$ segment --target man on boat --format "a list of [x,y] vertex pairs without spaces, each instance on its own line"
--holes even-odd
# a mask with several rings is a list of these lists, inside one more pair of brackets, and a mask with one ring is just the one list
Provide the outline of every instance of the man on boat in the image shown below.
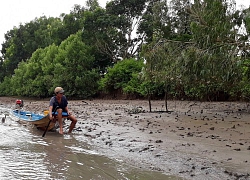
[[66,112],[68,116],[67,117],[71,122],[68,133],[71,133],[77,122],[76,118],[70,113],[68,107],[67,108],[68,102],[65,95],[64,97],[64,91],[62,87],[56,87],[54,91],[55,95],[50,99],[49,112],[49,116],[50,120],[53,120],[55,117],[53,113],[56,112],[57,116],[57,119],[55,120],[58,120],[60,128],[59,131],[60,134],[63,134],[63,119],[62,121],[63,116],[63,112]]

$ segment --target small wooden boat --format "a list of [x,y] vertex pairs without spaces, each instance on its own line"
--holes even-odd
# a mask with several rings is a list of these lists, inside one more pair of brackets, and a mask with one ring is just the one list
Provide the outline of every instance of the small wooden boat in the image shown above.
[[[22,110],[16,109],[11,112],[12,115],[19,120],[20,123],[24,123],[31,124],[38,128],[38,129],[45,130],[50,120],[49,117],[49,115],[44,116],[44,115],[37,114],[30,112]],[[51,122],[49,128],[48,126],[48,130],[54,129],[55,123]]]
[[[34,126],[38,128],[36,129],[45,130],[49,123],[48,131],[53,129],[55,126],[55,122],[57,121],[51,121],[49,125],[50,118],[49,120],[49,115],[43,115],[30,112],[22,110],[16,109],[17,110],[13,110],[11,114],[16,118],[22,123],[26,123],[34,125]],[[67,113],[63,112],[63,117],[67,117],[68,115]],[[54,116],[58,115],[57,114],[57,112],[56,112]]]

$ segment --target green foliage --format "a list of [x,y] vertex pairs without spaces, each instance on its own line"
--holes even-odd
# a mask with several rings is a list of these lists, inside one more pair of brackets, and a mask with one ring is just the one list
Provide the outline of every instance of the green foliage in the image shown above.
[[93,11],[97,9],[97,8],[101,8],[100,7],[98,0],[87,0],[86,3],[87,7],[89,11]]
[[74,96],[81,96],[81,94],[94,94],[96,89],[92,89],[92,92],[85,92],[86,90],[91,88],[86,88],[85,83],[87,81],[88,86],[92,83],[91,87],[96,87],[96,82],[98,75],[94,70],[92,70],[94,62],[94,57],[90,53],[90,47],[85,45],[81,39],[81,33],[77,33],[76,35],[72,35],[59,46],[59,53],[55,59],[55,63],[59,66],[55,68],[54,73],[56,78],[54,80],[54,84],[62,86],[65,88],[69,95]]
[[146,42],[151,43],[156,37],[157,39],[164,38],[171,38],[172,34],[174,33],[174,29],[172,27],[170,18],[169,13],[169,8],[166,0],[160,0],[158,1],[150,1],[146,7],[146,8],[145,12],[143,12],[141,21],[140,21],[138,29],[138,33],[144,34],[145,33],[146,35],[146,39],[145,37]]
[[[74,34],[81,30],[82,30],[84,18],[84,15],[85,9],[79,5],[75,4],[72,10],[71,10],[69,14],[61,14],[62,22],[63,27],[62,25],[59,30],[58,28],[56,32],[58,36],[62,38],[63,40],[67,39],[70,35]],[[61,40],[60,43],[62,42]]]
[[140,74],[139,76],[138,72],[132,72],[131,77],[131,78],[126,84],[123,88],[123,92],[126,94],[142,94],[141,91],[141,84],[143,81],[139,78]]
[[140,60],[131,59],[128,59],[120,61],[112,67],[108,68],[107,74],[100,80],[99,84],[100,86],[100,90],[102,90],[111,93],[115,92],[115,91],[120,89],[124,92],[129,93],[137,93],[138,91],[138,86],[140,86],[140,84],[136,84],[139,82],[139,73],[142,69],[144,63]]
[[231,92],[232,93],[235,95],[236,98],[239,93],[241,94],[243,99],[245,99],[250,100],[250,82],[249,84],[250,78],[250,59],[245,59],[245,60],[241,67],[242,67],[242,79],[239,84],[239,85],[234,88]]
[[15,90],[13,89],[8,88],[13,85],[11,83],[11,78],[7,76],[5,78],[4,76],[4,80],[1,84],[0,82],[0,96],[10,96],[14,94],[12,93],[14,92],[11,92]]
[[245,15],[244,20],[246,27],[247,32],[249,33],[250,31],[250,8],[247,10],[245,10]]
[[[25,61],[30,58],[32,54],[36,49],[40,48],[44,48],[52,44],[52,42],[61,42],[62,40],[61,38],[55,35],[55,31],[62,26],[62,24],[59,18],[52,18],[40,17],[42,18],[37,18],[30,22],[24,25],[21,24],[18,28],[16,27],[8,32],[5,36],[5,42],[3,43],[1,52],[3,56],[4,61],[2,66],[6,67],[3,73],[4,76],[11,75],[14,73],[14,69],[17,68],[18,62]],[[2,80],[0,77],[0,81]]]
[[68,14],[62,14],[60,18],[54,18],[52,17],[48,18],[45,16],[38,18],[36,18],[28,23],[15,27],[9,31],[5,35],[5,42],[3,43],[1,52],[3,56],[4,61],[2,65],[6,67],[2,73],[4,75],[0,77],[0,81],[2,81],[4,76],[12,75],[14,73],[14,69],[17,68],[19,62],[28,60],[31,56],[33,52],[40,48],[44,48],[53,44],[59,45],[60,43],[71,35],[82,29],[83,23],[83,19],[84,9],[78,5],[75,5],[72,11]]
[[92,11],[87,11],[85,12],[84,25],[84,30],[82,36],[84,37],[82,37],[85,43],[89,46],[93,47],[91,50],[95,57],[95,67],[98,68],[103,74],[106,70],[105,67],[112,65],[113,59],[114,59],[114,55],[112,55],[116,53],[116,48],[113,42],[115,40],[112,36],[116,33],[114,29],[109,25],[111,17],[107,15],[105,10],[101,8],[97,8],[96,10]]
[[142,38],[134,38],[133,35],[135,33],[136,25],[140,22],[140,17],[145,7],[146,0],[135,1],[133,0],[124,0],[120,1],[114,0],[107,3],[106,10],[98,8],[93,11],[85,13],[84,30],[83,37],[88,39],[88,43],[96,48],[100,54],[107,57],[111,62],[116,62],[120,59],[134,58],[138,52],[142,42]]
[[[94,57],[88,52],[91,52],[89,47],[84,44],[81,39],[81,33],[78,33],[69,37],[69,38],[62,42],[60,46],[52,45],[45,48],[36,50],[32,55],[32,57],[25,62],[21,62],[16,70],[14,75],[10,79],[6,78],[4,82],[0,85],[3,89],[3,95],[7,91],[11,92],[11,95],[25,96],[42,97],[46,97],[50,96],[53,92],[55,86],[61,86],[65,88],[67,96],[87,97],[91,96],[97,92],[97,82],[100,77],[98,73],[93,67]],[[13,86],[6,86],[6,83],[10,81]]]

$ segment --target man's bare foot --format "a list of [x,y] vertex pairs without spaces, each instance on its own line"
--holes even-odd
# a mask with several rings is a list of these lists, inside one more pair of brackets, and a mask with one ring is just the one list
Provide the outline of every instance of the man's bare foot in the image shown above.
[[58,133],[63,135],[64,134],[63,130],[60,129],[59,131],[60,132]]

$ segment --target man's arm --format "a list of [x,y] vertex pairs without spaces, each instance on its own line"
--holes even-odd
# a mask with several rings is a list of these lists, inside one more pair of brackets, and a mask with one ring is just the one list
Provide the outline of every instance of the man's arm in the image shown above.
[[53,106],[49,106],[49,119],[52,120],[53,119],[52,112]]
[[66,105],[65,110],[68,114],[69,116],[70,114],[70,113],[67,106]]
[[50,100],[49,107],[49,117],[51,121],[53,118],[52,113],[54,101],[54,100],[53,96]]

